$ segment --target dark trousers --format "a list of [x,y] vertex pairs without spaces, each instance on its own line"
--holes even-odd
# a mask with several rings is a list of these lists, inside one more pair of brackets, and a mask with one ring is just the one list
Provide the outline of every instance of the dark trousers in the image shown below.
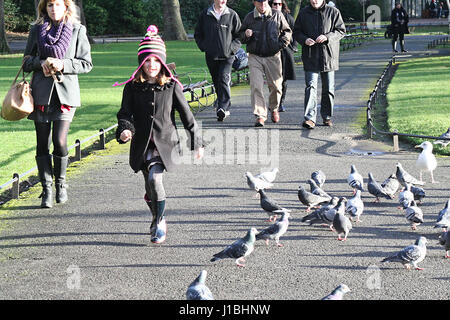
[[221,108],[226,111],[230,109],[231,103],[231,91],[230,87],[231,83],[231,74],[232,64],[234,60],[234,56],[227,59],[220,60],[216,60],[206,55],[206,61],[209,71],[211,75],[217,96],[217,111]]

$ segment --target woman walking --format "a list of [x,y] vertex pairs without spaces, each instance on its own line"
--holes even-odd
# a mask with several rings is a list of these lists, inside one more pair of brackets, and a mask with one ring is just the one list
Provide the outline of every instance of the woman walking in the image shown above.
[[[84,26],[76,22],[74,17],[75,9],[72,0],[40,0],[38,6],[38,17],[30,30],[24,56],[24,72],[33,72],[31,83],[33,97],[35,106],[33,111],[27,118],[34,121],[37,141],[36,150],[36,161],[43,190],[40,197],[42,198],[41,208],[51,208],[53,204],[53,176],[55,177],[56,197],[56,203],[63,203],[68,200],[66,180],[66,171],[68,163],[67,135],[77,107],[81,105],[79,84],[77,74],[86,73],[92,69],[92,63],[89,43]],[[53,141],[53,151],[50,155],[50,145]]]
[[395,7],[392,11],[391,16],[391,20],[393,31],[392,48],[394,53],[398,53],[397,46],[397,41],[400,40],[401,52],[408,52],[405,48],[404,34],[409,34],[408,25],[409,19],[408,15],[406,11],[402,6],[401,2],[397,0],[395,6]]
[[175,110],[179,113],[181,121],[188,134],[191,150],[195,150],[195,158],[200,160],[203,156],[203,148],[199,128],[184,96],[181,84],[174,77],[166,64],[166,50],[164,42],[160,37],[156,26],[149,26],[146,35],[139,45],[138,52],[138,67],[129,80],[121,84],[115,84],[115,86],[125,84],[121,107],[117,114],[118,122],[116,137],[119,143],[125,143],[131,140],[130,151],[130,166],[135,172],[142,171],[145,182],[145,194],[144,198],[152,214],[152,220],[150,228],[151,242],[159,244],[166,240],[167,228],[165,216],[166,195],[162,180],[164,171],[172,171],[179,162],[180,151],[179,146],[180,142],[176,131],[175,118]]

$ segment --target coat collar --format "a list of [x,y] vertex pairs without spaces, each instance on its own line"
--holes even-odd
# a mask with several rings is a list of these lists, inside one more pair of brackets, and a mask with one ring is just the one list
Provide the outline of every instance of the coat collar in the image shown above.
[[[261,18],[263,15],[259,13],[259,12],[255,7],[253,13],[254,18]],[[267,17],[271,16],[272,14],[272,9],[269,7],[267,11],[266,11],[264,15]]]
[[[208,8],[207,13],[207,15],[211,15],[215,17],[215,15],[214,4],[213,4]],[[230,10],[229,10],[228,6],[225,6],[224,11],[223,9],[222,15],[229,14],[230,14]]]

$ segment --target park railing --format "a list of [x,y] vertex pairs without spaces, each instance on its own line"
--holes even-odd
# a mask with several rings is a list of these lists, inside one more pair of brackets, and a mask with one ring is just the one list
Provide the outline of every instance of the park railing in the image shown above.
[[389,62],[378,79],[375,86],[373,90],[370,94],[367,103],[366,115],[367,125],[367,133],[369,138],[372,139],[374,134],[379,134],[389,136],[391,136],[393,141],[393,152],[399,152],[399,136],[408,137],[419,138],[423,139],[444,140],[450,140],[450,138],[444,138],[432,136],[420,135],[405,133],[401,133],[394,129],[393,131],[384,131],[379,129],[375,127],[374,122],[372,115],[372,111],[374,111],[379,100],[382,95],[386,95],[386,90],[389,83],[393,77],[395,73],[396,67],[396,60],[395,55]]
[[445,45],[449,43],[449,37],[447,36],[443,37],[441,37],[441,38],[430,41],[427,46],[428,49],[435,48],[437,46],[441,45]]

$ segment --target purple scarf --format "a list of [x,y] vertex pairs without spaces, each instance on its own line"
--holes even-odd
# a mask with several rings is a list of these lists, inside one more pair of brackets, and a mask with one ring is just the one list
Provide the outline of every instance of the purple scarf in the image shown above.
[[72,36],[73,26],[70,22],[64,23],[60,22],[57,26],[52,24],[50,29],[47,30],[50,24],[51,24],[50,19],[46,17],[43,24],[39,26],[38,40],[41,58],[46,59],[44,58],[50,57],[62,59],[65,55],[70,44]]

